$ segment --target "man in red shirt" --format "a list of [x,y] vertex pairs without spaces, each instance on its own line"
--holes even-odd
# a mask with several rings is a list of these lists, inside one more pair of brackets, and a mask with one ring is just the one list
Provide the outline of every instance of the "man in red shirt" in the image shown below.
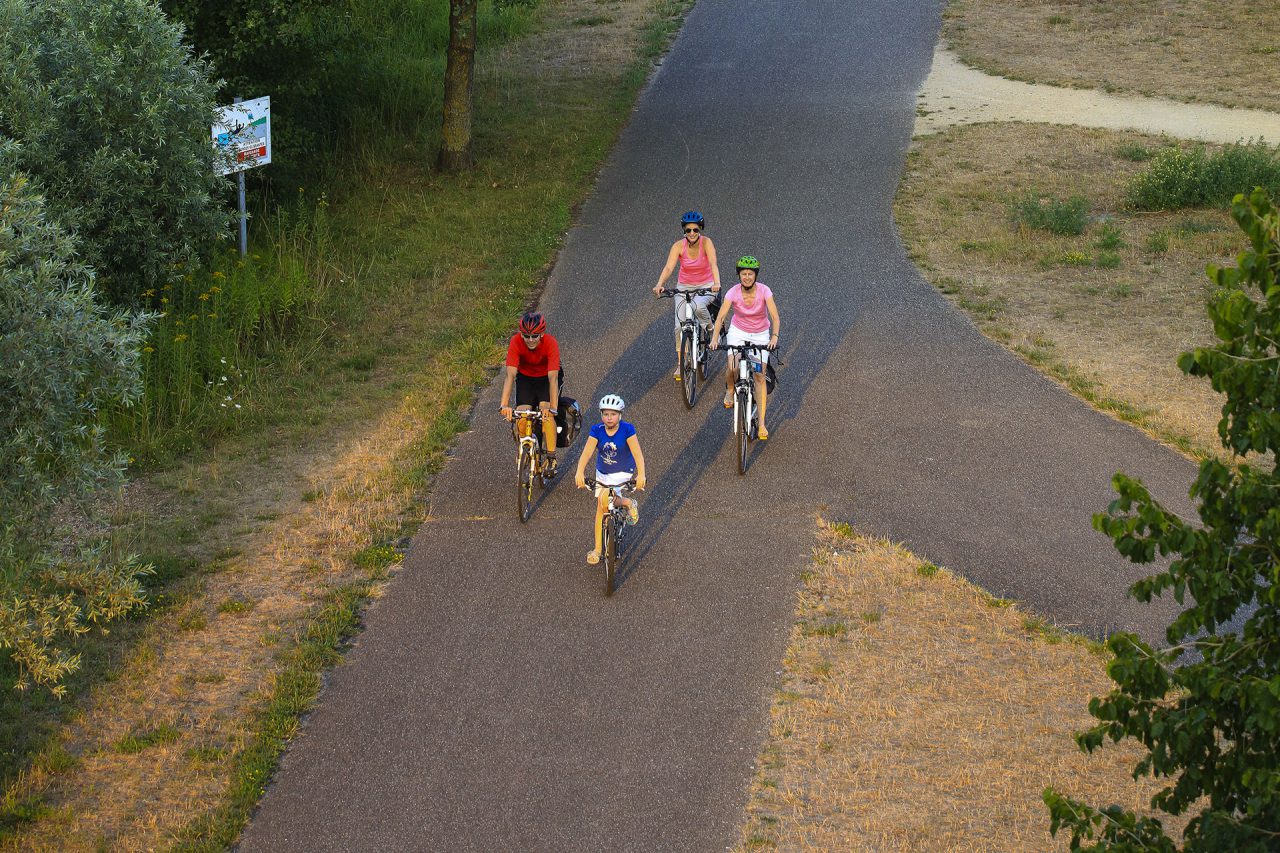
[[559,346],[555,338],[546,333],[546,322],[542,313],[528,312],[523,315],[518,325],[518,332],[509,342],[504,383],[502,391],[500,412],[509,422],[513,416],[513,408],[509,405],[513,384],[515,389],[515,408],[522,409],[541,408],[543,415],[543,433],[552,477],[556,469],[556,444],[557,426],[555,418],[559,406],[561,369]]

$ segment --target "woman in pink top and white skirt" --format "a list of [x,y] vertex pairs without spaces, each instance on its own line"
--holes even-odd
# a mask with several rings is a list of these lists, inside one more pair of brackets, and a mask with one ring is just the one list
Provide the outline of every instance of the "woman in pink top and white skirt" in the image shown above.
[[[705,219],[698,211],[689,211],[682,216],[681,221],[684,237],[674,243],[669,251],[667,261],[653,290],[656,295],[661,295],[666,281],[679,264],[677,290],[710,287],[713,292],[720,291],[720,281],[714,245],[709,237],[704,236]],[[696,318],[704,327],[711,325],[711,317],[707,306],[715,299],[712,295],[703,295],[692,298]],[[675,307],[675,342],[677,365],[673,376],[678,382],[681,378],[679,363],[679,344],[682,303],[677,301]]]
[[[710,347],[717,348],[724,320],[732,309],[733,315],[725,340],[726,345],[737,346],[749,343],[774,348],[778,345],[780,322],[778,313],[771,289],[757,281],[760,264],[755,257],[745,256],[739,259],[736,266],[740,282],[726,293],[723,305],[715,321]],[[758,437],[762,440],[769,438],[765,423],[767,407],[767,388],[764,369],[768,362],[769,351],[760,350],[760,369],[754,373],[755,392],[759,405]],[[733,388],[737,370],[737,358],[731,356],[726,373],[725,408],[733,408]]]

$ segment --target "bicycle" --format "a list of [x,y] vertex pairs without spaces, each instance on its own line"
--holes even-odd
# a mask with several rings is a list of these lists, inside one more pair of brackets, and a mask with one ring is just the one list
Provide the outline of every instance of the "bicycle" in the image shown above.
[[[517,460],[517,509],[521,523],[527,522],[532,513],[534,504],[533,493],[535,478],[540,489],[545,487],[546,481],[552,478],[547,453],[544,447],[542,434],[543,414],[541,409],[513,411],[512,429],[519,446]],[[518,424],[522,419],[528,422],[527,434],[521,435]]]
[[697,319],[692,298],[702,295],[708,295],[714,292],[709,286],[685,289],[665,289],[659,294],[660,298],[682,298],[685,304],[680,307],[679,369],[686,407],[692,409],[697,399],[697,379],[706,380],[710,333]]
[[[628,516],[628,508],[615,502],[615,498],[621,496],[623,491],[632,492],[636,490],[636,483],[634,479],[624,484],[604,487],[609,490],[608,508],[601,520],[601,560],[605,570],[605,594],[610,597],[615,590],[618,562],[622,555]],[[587,477],[583,480],[594,497],[594,491],[597,484],[596,479]]]
[[[735,352],[739,353],[737,378],[735,382],[733,398],[733,422],[737,445],[737,463],[739,473],[745,475],[747,468],[748,446],[758,437],[758,409],[755,396],[753,373],[764,371],[764,366],[758,355],[762,350],[772,352],[775,348],[757,344],[728,345],[721,343],[719,347],[729,353]],[[755,364],[760,364],[760,369],[756,369]],[[752,354],[757,356],[753,361]]]

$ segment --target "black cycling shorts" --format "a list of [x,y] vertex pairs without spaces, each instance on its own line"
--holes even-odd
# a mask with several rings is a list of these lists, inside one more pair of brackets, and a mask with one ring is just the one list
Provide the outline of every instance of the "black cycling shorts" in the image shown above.
[[535,377],[517,373],[515,384],[515,407],[526,406],[537,409],[540,403],[551,401],[549,376]]

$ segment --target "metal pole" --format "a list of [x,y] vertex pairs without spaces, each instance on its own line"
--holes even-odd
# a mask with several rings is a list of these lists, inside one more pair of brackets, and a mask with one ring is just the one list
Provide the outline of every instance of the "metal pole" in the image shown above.
[[242,170],[237,173],[239,204],[239,252],[243,258],[247,253],[247,220],[245,186],[245,172]]
[[[239,235],[239,252],[242,258],[247,255],[247,223],[245,181],[245,169],[237,171],[238,197]],[[240,103],[243,99],[239,97],[233,97],[233,103]]]

